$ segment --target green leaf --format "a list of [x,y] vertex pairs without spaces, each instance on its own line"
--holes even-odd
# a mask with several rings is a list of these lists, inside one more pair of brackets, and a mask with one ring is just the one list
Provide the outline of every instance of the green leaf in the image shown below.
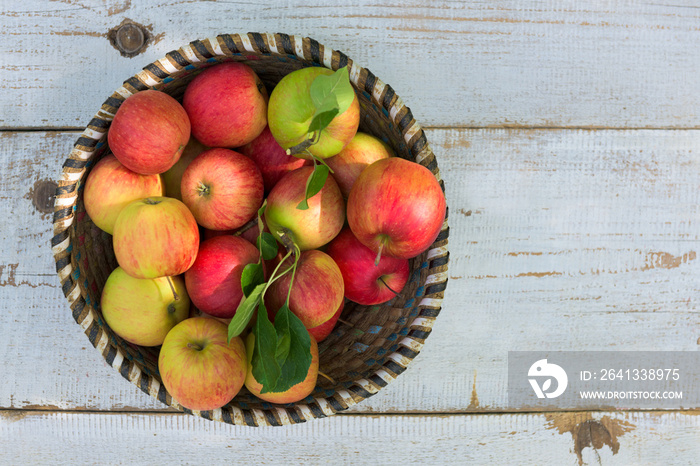
[[328,126],[335,117],[339,113],[337,107],[322,113],[315,113],[308,130],[309,133],[312,133],[316,131],[320,131]]
[[316,164],[312,173],[307,180],[304,200],[298,204],[296,208],[300,210],[307,210],[309,207],[307,201],[321,190],[325,183],[329,173],[329,169],[327,165],[323,164]]
[[277,255],[278,251],[278,244],[274,237],[271,233],[266,232],[262,232],[262,234],[258,237],[257,242],[257,246],[261,253],[264,260],[268,260],[272,259]]
[[241,279],[241,284],[243,292],[246,297],[259,285],[265,282],[264,274],[262,264],[257,263],[246,264],[242,272]]
[[252,291],[239,305],[234,316],[229,323],[228,332],[228,342],[242,333],[250,320],[261,298],[261,295],[266,285],[263,283],[256,286]]
[[276,358],[281,367],[289,354],[291,339],[291,335],[289,314],[291,313],[286,302],[276,314],[274,324],[277,335],[277,345]]
[[253,333],[255,339],[252,358],[252,372],[254,377],[262,386],[261,393],[268,393],[274,390],[281,373],[281,369],[276,359],[277,335],[274,326],[269,320],[264,302],[259,303],[256,322],[253,328]]
[[[349,74],[347,66],[339,69],[334,73],[330,75],[321,75],[314,79],[310,87],[310,93],[312,101],[318,110],[325,112],[332,108],[337,108],[339,114],[345,112],[350,106],[355,96],[354,90],[349,80]],[[330,106],[327,102],[332,99],[335,100],[335,105]]]
[[274,388],[274,392],[282,392],[301,382],[306,378],[312,359],[310,337],[308,331],[298,317],[285,305],[278,312],[275,319],[275,325],[278,335],[278,355],[281,355],[280,344],[281,337],[288,337],[289,346],[285,360],[278,359],[277,361],[281,368],[281,374]]

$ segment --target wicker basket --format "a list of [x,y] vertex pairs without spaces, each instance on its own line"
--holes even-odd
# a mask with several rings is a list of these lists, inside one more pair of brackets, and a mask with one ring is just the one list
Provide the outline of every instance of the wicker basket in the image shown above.
[[115,334],[102,319],[99,305],[102,288],[111,271],[117,267],[110,236],[95,226],[84,211],[82,187],[91,167],[109,151],[105,137],[115,112],[126,97],[141,90],[158,89],[180,100],[188,82],[206,67],[225,61],[243,62],[252,67],[270,90],[287,73],[306,66],[323,66],[334,70],[347,65],[361,105],[360,130],[375,135],[388,143],[399,156],[421,163],[432,171],[443,187],[435,157],[420,126],[395,92],[367,69],[357,66],[343,53],[329,49],[312,39],[279,34],[248,33],[224,35],[192,42],[144,68],[109,97],[78,139],[63,168],[56,193],[52,247],[58,275],[76,321],[84,330],[90,342],[121,375],[161,402],[194,415],[233,424],[253,426],[293,424],[334,414],[370,397],[402,373],[421,349],[440,310],[447,279],[448,254],[447,247],[449,229],[446,220],[436,242],[424,253],[412,260],[409,282],[399,296],[382,306],[362,306],[347,302],[339,324],[331,335],[319,345],[321,371],[333,379],[334,383],[320,376],[313,394],[296,404],[276,405],[261,401],[243,389],[228,405],[218,410],[194,412],[180,406],[162,385],[157,366],[158,348],[146,348],[130,344]]

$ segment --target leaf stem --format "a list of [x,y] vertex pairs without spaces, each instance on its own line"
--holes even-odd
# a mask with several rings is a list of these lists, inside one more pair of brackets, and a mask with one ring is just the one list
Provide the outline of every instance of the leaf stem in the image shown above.
[[300,143],[291,147],[286,150],[286,155],[295,155],[303,152],[313,145],[317,143],[319,138],[318,133],[320,132],[314,131],[309,138],[304,140]]

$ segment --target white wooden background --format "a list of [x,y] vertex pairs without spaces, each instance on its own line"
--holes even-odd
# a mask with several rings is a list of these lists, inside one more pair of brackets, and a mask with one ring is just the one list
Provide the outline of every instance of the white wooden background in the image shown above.
[[[431,464],[697,464],[700,457],[700,406],[684,411],[578,412],[512,412],[506,407],[507,355],[508,350],[699,350],[700,340],[700,51],[700,3],[678,0],[655,3],[586,1],[353,1],[338,6],[332,0],[212,1],[4,0],[0,3],[0,267],[0,463],[132,464],[247,463],[386,464],[421,461]],[[345,53],[394,88],[425,127],[446,183],[451,225],[449,282],[442,312],[422,353],[396,381],[347,413],[290,427],[253,429],[216,423],[173,412],[141,392],[108,366],[74,322],[58,284],[50,251],[51,215],[37,209],[32,197],[44,181],[55,179],[76,137],[109,94],[144,66],[191,40],[225,32],[279,32],[307,36]],[[145,25],[153,38],[144,52],[133,58],[123,58],[107,39],[107,32],[126,19]]]

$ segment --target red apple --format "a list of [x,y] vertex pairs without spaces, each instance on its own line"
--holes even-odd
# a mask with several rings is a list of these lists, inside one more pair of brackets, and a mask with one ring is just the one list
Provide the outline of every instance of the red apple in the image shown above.
[[337,183],[344,197],[347,198],[353,184],[362,171],[369,165],[378,160],[395,156],[392,150],[385,142],[371,135],[358,131],[351,141],[336,155],[326,160],[327,165],[333,170],[333,176]]
[[126,273],[136,278],[155,278],[182,274],[194,264],[199,245],[199,231],[195,219],[183,203],[175,199],[164,197],[150,197],[132,202],[123,209],[116,221],[113,238],[114,253],[119,264]]
[[286,174],[275,186],[268,196],[264,216],[267,226],[276,238],[284,232],[303,250],[319,248],[335,237],[342,228],[345,220],[345,209],[344,200],[335,180],[329,175],[321,191],[308,200],[309,209],[305,210],[297,209],[297,205],[305,198],[306,181],[313,171],[313,167],[302,167]]
[[128,169],[123,165],[112,155],[107,155],[95,165],[88,175],[83,196],[85,209],[95,225],[109,234],[113,234],[115,222],[122,209],[132,201],[151,196],[164,196],[164,190],[163,183],[159,174],[149,175],[140,175]]
[[246,348],[248,365],[247,374],[245,380],[245,386],[252,394],[263,400],[271,403],[282,404],[292,403],[302,400],[311,394],[315,388],[318,374],[319,362],[318,345],[312,336],[310,339],[312,360],[306,378],[301,382],[282,392],[269,392],[261,395],[262,385],[255,378],[252,372],[252,358],[255,336],[251,331],[246,340]]
[[417,163],[396,157],[375,161],[362,172],[351,189],[347,205],[347,216],[349,225],[356,238],[377,254],[406,259],[414,257],[426,250],[436,239],[442,227],[446,212],[446,202],[444,194],[436,178],[428,169]]
[[344,306],[344,300],[334,315],[329,320],[318,326],[308,329],[309,334],[318,342],[325,340],[332,332],[343,310]]
[[[286,150],[310,138],[309,127],[314,115],[316,108],[311,98],[310,90],[312,82],[319,76],[333,74],[332,70],[320,67],[306,67],[292,72],[283,77],[272,91],[268,109],[268,124],[273,135],[282,148]],[[311,145],[308,149],[314,156],[324,159],[336,155],[353,137],[358,130],[360,114],[359,102],[356,95],[349,108],[334,118],[329,125],[321,133],[317,143]],[[298,157],[306,158],[301,154],[297,154]]]
[[144,346],[156,346],[161,345],[170,329],[187,317],[190,310],[190,302],[183,279],[179,276],[150,279],[140,279],[131,277],[121,267],[117,267],[109,276],[104,286],[101,297],[101,312],[107,324],[117,335],[134,344]]
[[[307,329],[316,327],[331,319],[343,301],[344,289],[343,277],[339,268],[329,255],[319,250],[310,250],[301,252],[293,282],[291,272],[284,275],[269,286],[265,296],[265,303],[271,320],[286,301],[290,288],[292,282],[289,304],[289,309],[299,318]],[[291,257],[282,266],[292,265]]]
[[167,335],[160,350],[158,367],[164,386],[175,400],[182,406],[191,410],[211,410],[221,408],[234,398],[245,382],[247,370],[247,363],[245,346],[241,338],[235,337],[227,344],[228,332],[227,326],[218,320],[206,317],[194,317],[185,320],[174,327]]
[[248,144],[237,149],[243,154],[249,157],[256,163],[262,174],[265,188],[265,192],[269,193],[276,183],[288,172],[305,165],[310,165],[312,161],[302,159],[286,154],[286,151],[278,144],[267,126],[260,135]]
[[183,105],[191,121],[193,135],[201,142],[211,147],[236,147],[244,145],[256,138],[267,124],[267,107],[268,97],[267,90],[253,70],[245,64],[229,62],[216,65],[203,71],[188,84],[183,97]]
[[326,252],[336,262],[344,278],[345,297],[350,300],[363,305],[373,305],[383,303],[395,297],[403,288],[408,280],[410,271],[408,260],[382,255],[379,262],[375,265],[376,254],[358,240],[349,228],[345,228],[334,240],[330,242]]
[[137,173],[146,175],[163,173],[172,167],[178,160],[190,137],[190,121],[183,107],[173,98],[163,92],[152,90],[144,90],[129,97],[122,103],[115,115],[108,132],[108,140],[109,146],[115,156],[124,166]]
[[262,175],[251,159],[237,152],[228,149],[214,148],[201,153],[196,159],[192,161],[183,174],[181,185],[183,201],[192,212],[198,223],[207,229],[220,230],[237,229],[254,217],[262,203],[264,194]]
[[209,148],[198,141],[192,136],[184,149],[180,158],[177,163],[162,175],[163,180],[165,187],[165,195],[182,201],[181,188],[181,180],[185,170],[194,159],[200,154]]
[[204,241],[200,244],[198,255],[192,267],[185,272],[185,283],[193,304],[199,309],[209,315],[222,318],[232,318],[243,296],[241,286],[241,275],[244,267],[248,264],[257,262],[259,258],[259,250],[244,238],[228,235],[215,237]]

